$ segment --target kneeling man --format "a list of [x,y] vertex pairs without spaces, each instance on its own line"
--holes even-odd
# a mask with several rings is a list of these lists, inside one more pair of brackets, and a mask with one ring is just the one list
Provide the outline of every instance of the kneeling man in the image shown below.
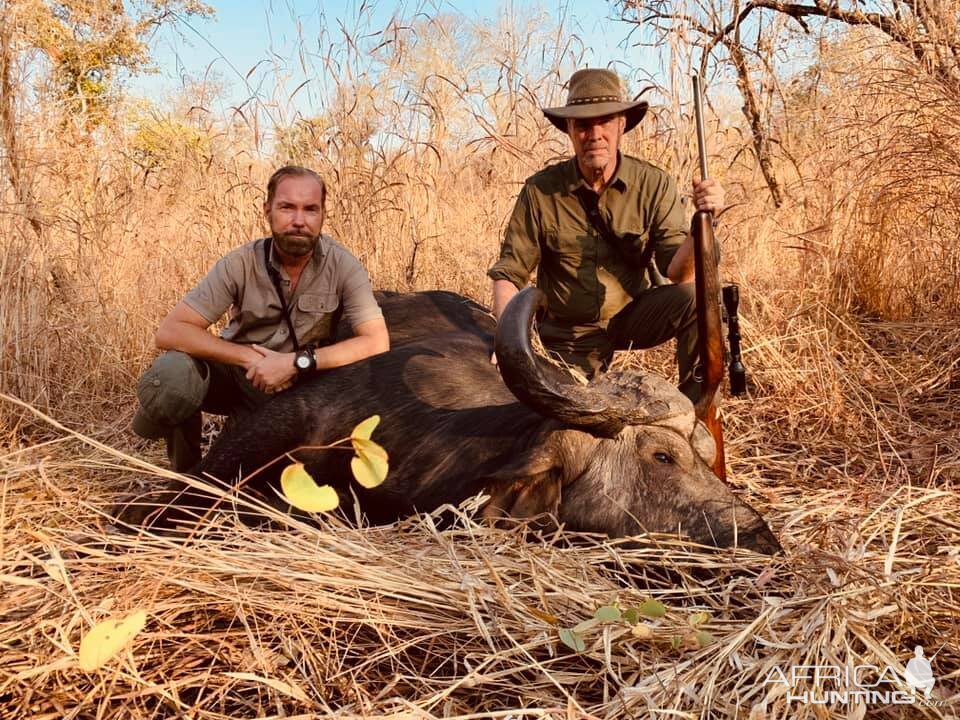
[[[186,471],[201,459],[201,410],[228,416],[247,411],[316,372],[349,364],[390,349],[388,332],[365,269],[345,247],[322,232],[326,187],[317,173],[303,167],[287,166],[275,171],[268,183],[264,212],[272,237],[251,241],[225,255],[162,321],[156,333],[156,346],[165,351],[142,376],[137,389],[141,406],[133,421],[134,432],[148,439],[166,439],[171,466],[178,472]],[[343,320],[349,323],[354,336],[334,344],[337,326]],[[207,329],[229,311],[228,322],[218,338]]]

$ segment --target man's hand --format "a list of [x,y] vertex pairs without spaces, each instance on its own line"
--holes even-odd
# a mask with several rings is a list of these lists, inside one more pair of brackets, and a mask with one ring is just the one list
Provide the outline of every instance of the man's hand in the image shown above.
[[249,371],[263,359],[266,354],[256,345],[248,345],[244,344],[239,346],[241,347],[244,354],[243,360],[239,363],[244,370]]
[[282,391],[292,386],[297,373],[294,363],[295,353],[280,353],[255,344],[253,348],[262,355],[261,359],[248,367],[246,376],[257,389],[270,394]]
[[721,185],[715,179],[711,178],[704,181],[694,181],[693,186],[693,199],[696,210],[702,210],[711,212],[717,215],[725,206],[725,192]]

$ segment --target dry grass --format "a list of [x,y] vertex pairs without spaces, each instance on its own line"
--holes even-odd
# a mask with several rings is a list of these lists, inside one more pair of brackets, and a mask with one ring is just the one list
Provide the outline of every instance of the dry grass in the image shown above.
[[[956,717],[960,701],[960,326],[957,322],[955,201],[956,96],[898,64],[878,66],[870,47],[824,48],[822,93],[784,93],[793,111],[781,137],[787,206],[771,212],[745,140],[718,96],[710,143],[714,169],[735,206],[723,217],[724,273],[743,287],[742,327],[752,395],[724,403],[730,476],[744,497],[762,511],[784,542],[785,555],[774,559],[687,546],[672,538],[657,538],[636,549],[594,538],[559,537],[554,544],[476,524],[464,509],[455,528],[439,531],[428,516],[381,528],[356,529],[332,520],[315,527],[277,516],[273,530],[251,529],[223,515],[190,539],[122,535],[106,521],[105,511],[135,482],[160,478],[159,448],[135,440],[127,429],[136,377],[149,358],[157,321],[225,249],[261,233],[262,186],[275,163],[292,159],[315,165],[330,181],[329,230],[362,257],[379,288],[448,288],[487,301],[485,276],[520,181],[566,148],[535,107],[558,101],[557,79],[576,58],[557,30],[521,17],[492,31],[445,18],[419,19],[416,33],[376,36],[382,73],[364,72],[362,45],[330,45],[318,74],[337,79],[326,119],[278,127],[274,156],[264,153],[264,117],[254,104],[224,123],[173,108],[102,127],[95,139],[57,131],[54,105],[19,110],[18,147],[38,218],[4,182],[0,224],[0,593],[0,717],[74,718],[407,717],[507,718],[736,717],[748,718]],[[899,673],[917,643],[936,653],[938,707],[788,705],[781,686],[765,682],[772,668],[795,664],[890,665]],[[686,188],[692,170],[688,111],[678,104],[664,108],[628,141],[628,150],[668,166]],[[85,673],[75,663],[79,638],[99,619],[141,608],[150,619],[129,650],[99,672]],[[628,607],[652,596],[669,607],[650,639],[637,638],[622,621],[592,628],[579,655],[558,642],[558,627],[572,627],[612,601]],[[704,610],[715,642],[703,648],[685,642],[692,616]],[[619,360],[673,374],[669,350]],[[429,47],[449,48],[450,65],[430,73]],[[685,83],[682,63],[669,76]]]
[[[275,530],[253,530],[224,516],[188,539],[122,535],[110,527],[102,513],[132,479],[162,473],[139,460],[78,436],[6,453],[2,458],[4,619],[0,632],[0,696],[8,717],[287,717],[314,713],[339,717],[642,717],[671,710],[687,716],[776,718],[823,717],[810,706],[786,704],[781,685],[765,683],[774,665],[787,671],[792,664],[890,665],[900,672],[915,643],[936,652],[940,695],[952,703],[959,671],[956,585],[960,575],[959,450],[955,425],[912,457],[894,445],[875,453],[863,432],[859,457],[850,439],[791,448],[791,439],[759,432],[765,426],[803,437],[818,432],[814,412],[783,414],[772,400],[753,407],[754,420],[733,424],[733,474],[742,490],[771,520],[787,550],[779,559],[690,547],[664,537],[635,549],[588,537],[573,545],[532,541],[521,533],[480,527],[462,513],[456,527],[439,532],[429,516],[387,527],[356,529],[331,521],[315,528],[275,515]],[[79,638],[96,620],[142,608],[150,623],[129,651],[98,673],[82,673],[74,660]],[[626,623],[611,623],[586,632],[587,650],[577,655],[558,642],[557,627],[575,626],[604,605],[634,606],[652,596],[669,608],[649,639],[635,638]],[[713,645],[672,644],[690,634],[690,617],[705,610]],[[901,707],[870,706],[871,717],[903,718]],[[912,709],[918,717],[950,717],[950,706]],[[897,410],[885,401],[875,416],[879,446],[884,446],[882,415]],[[929,406],[919,422],[937,424]],[[733,406],[730,419],[748,414]],[[848,717],[841,705],[830,717]],[[879,372],[880,360],[863,365]]]

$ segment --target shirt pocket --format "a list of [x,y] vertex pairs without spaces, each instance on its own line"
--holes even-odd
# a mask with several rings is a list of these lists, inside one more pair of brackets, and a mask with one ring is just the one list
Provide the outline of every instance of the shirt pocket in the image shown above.
[[330,339],[336,333],[335,320],[339,315],[340,299],[336,293],[305,293],[298,298],[297,302],[298,318],[297,327],[300,345],[304,345],[323,342]]
[[558,255],[581,255],[583,252],[583,247],[587,230],[577,231],[573,229],[561,228],[559,229],[549,229],[544,232],[544,244],[547,250]]
[[[628,266],[635,270],[643,270],[647,264],[643,262],[643,257],[649,242],[649,233],[643,230],[632,230],[628,229],[617,234],[617,250]],[[649,255],[646,260],[649,262]]]
[[587,323],[595,321],[599,315],[600,295],[596,271],[598,260],[598,247],[589,228],[565,227],[544,231],[543,241],[544,247],[542,262],[543,272],[538,274],[538,283],[547,295],[550,314],[565,323]]
[[592,260],[588,248],[590,242],[588,230],[562,229],[551,229],[544,232],[544,249],[547,260],[557,266],[575,273],[581,267],[584,262]]

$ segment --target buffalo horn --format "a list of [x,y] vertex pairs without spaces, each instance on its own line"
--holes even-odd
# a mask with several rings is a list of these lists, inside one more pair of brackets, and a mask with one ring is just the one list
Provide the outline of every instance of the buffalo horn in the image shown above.
[[533,319],[538,310],[546,310],[546,298],[538,288],[528,287],[517,294],[506,307],[498,322],[495,339],[495,350],[501,375],[507,387],[524,404],[538,413],[599,436],[614,437],[627,425],[653,424],[689,412],[689,408],[671,401],[679,394],[662,379],[651,375],[637,375],[628,388],[608,381],[584,386],[577,383],[568,372],[537,357],[531,343]]

